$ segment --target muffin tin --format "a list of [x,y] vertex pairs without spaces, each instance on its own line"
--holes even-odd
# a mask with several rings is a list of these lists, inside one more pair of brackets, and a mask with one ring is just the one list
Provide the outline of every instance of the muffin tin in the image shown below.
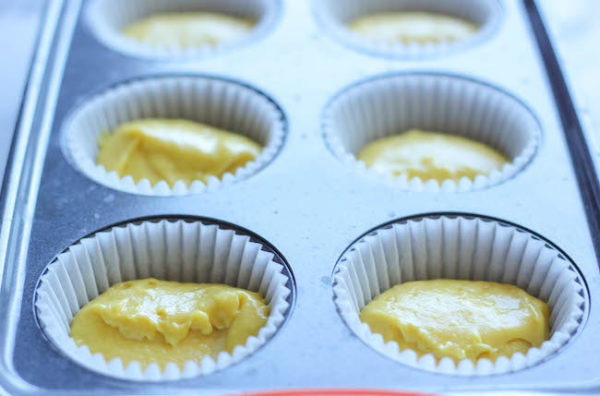
[[[159,59],[133,56],[103,44],[90,23],[92,1],[68,0],[48,2],[47,16],[33,66],[3,190],[3,222],[0,237],[0,350],[2,354],[0,384],[9,394],[81,394],[226,393],[297,388],[341,387],[461,393],[504,390],[592,392],[600,382],[594,368],[600,349],[595,337],[600,328],[598,265],[588,221],[595,214],[589,200],[598,181],[579,182],[581,157],[569,158],[569,148],[544,67],[524,6],[532,2],[499,1],[498,26],[468,46],[454,48],[424,59],[391,57],[346,45],[320,21],[322,2],[281,1],[278,21],[259,38],[217,54]],[[270,340],[243,359],[219,370],[185,379],[143,382],[102,375],[75,362],[54,344],[36,310],[37,294],[54,260],[78,242],[115,226],[163,221],[200,221],[245,235],[271,253],[287,278],[288,297],[284,320]],[[581,312],[563,340],[547,355],[496,373],[489,368],[479,375],[457,375],[449,369],[441,373],[397,360],[363,342],[347,325],[335,292],[345,257],[362,238],[403,223],[445,219],[460,219],[515,228],[557,256],[574,278],[573,298]],[[281,112],[281,146],[265,164],[249,174],[214,187],[167,197],[121,190],[91,179],[69,157],[65,136],[69,120],[96,97],[116,86],[150,78],[195,77],[236,83],[263,97]],[[327,136],[327,113],[335,98],[369,80],[423,75],[462,79],[491,88],[523,106],[539,129],[532,154],[513,174],[473,189],[407,188],[372,175],[337,154]]]

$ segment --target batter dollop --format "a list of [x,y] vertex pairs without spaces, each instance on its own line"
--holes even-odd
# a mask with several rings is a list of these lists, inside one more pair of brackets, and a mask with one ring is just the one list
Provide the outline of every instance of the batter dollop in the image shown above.
[[158,119],[144,119],[121,124],[114,132],[102,135],[99,141],[99,150],[96,161],[108,171],[115,171],[122,177],[129,175],[137,182],[146,177],[153,185],[164,179],[172,188],[177,181],[182,180],[189,186],[195,179],[207,182],[210,176],[220,177],[227,172],[234,174],[236,169],[255,159],[260,153],[262,149],[260,145],[245,136],[223,130],[200,123],[184,120]]
[[446,42],[461,40],[472,35],[479,29],[475,23],[457,17],[444,14],[412,11],[404,11],[402,12],[388,12],[372,14],[357,18],[350,23],[349,28],[356,33],[371,40],[390,43],[401,43],[405,44],[416,43],[420,44]]
[[266,323],[270,309],[260,294],[221,284],[202,284],[165,281],[150,278],[115,284],[99,296],[88,303],[76,314],[71,324],[71,336],[78,345],[87,345],[92,353],[101,353],[107,362],[114,358],[121,358],[125,367],[132,361],[139,361],[144,368],[155,362],[164,369],[169,362],[174,362],[183,369],[185,362],[192,360],[199,364],[205,356],[216,357],[220,351],[232,352],[237,345],[244,345],[249,336],[255,336]]
[[225,43],[238,40],[249,34],[254,25],[253,21],[223,14],[206,12],[187,12],[185,13],[166,13],[156,14],[131,24],[123,29],[123,34],[128,37],[155,47],[178,48],[182,49],[207,46],[212,47]]
[[459,181],[463,176],[473,180],[478,174],[487,175],[494,170],[500,170],[508,160],[502,153],[482,143],[455,135],[417,130],[410,130],[402,134],[390,136],[373,141],[364,147],[356,157],[369,167],[380,173],[390,173],[396,176],[406,174],[408,178],[418,177],[425,181],[432,179],[442,182],[447,179]]
[[510,357],[516,352],[526,353],[530,347],[539,347],[549,336],[549,309],[546,303],[530,295],[516,286],[491,282],[441,279],[435,280],[406,282],[398,285],[381,294],[362,309],[360,319],[369,325],[372,332],[381,334],[386,342],[393,341],[398,343],[401,349],[412,349],[420,355],[431,353],[438,359],[448,356],[457,362],[463,359],[470,359],[474,361],[481,358],[487,358],[493,361],[500,356]]

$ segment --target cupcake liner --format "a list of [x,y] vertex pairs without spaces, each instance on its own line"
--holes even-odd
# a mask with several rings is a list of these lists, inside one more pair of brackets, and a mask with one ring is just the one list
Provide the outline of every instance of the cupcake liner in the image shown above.
[[[364,342],[387,357],[423,370],[456,375],[481,375],[507,373],[535,365],[552,355],[567,343],[577,330],[583,318],[586,302],[584,295],[584,283],[579,274],[559,252],[547,242],[517,227],[492,220],[468,216],[432,215],[401,221],[379,228],[352,244],[339,260],[334,273],[334,292],[336,304],[343,319],[354,333]],[[480,359],[475,363],[465,358],[457,364],[448,356],[437,363],[433,353],[419,357],[414,350],[400,350],[396,342],[384,343],[382,336],[371,332],[368,325],[360,321],[359,312],[376,296],[396,285],[405,282],[440,278],[486,281],[513,284],[548,303],[550,310],[550,338],[538,348],[530,348],[527,354],[515,353],[511,358],[499,357],[494,363],[488,359]]]
[[[245,178],[261,169],[274,158],[283,144],[285,124],[282,112],[271,100],[261,93],[243,85],[218,78],[182,76],[151,78],[124,83],[90,99],[75,111],[67,121],[63,133],[63,143],[67,156],[77,168],[96,182],[118,190],[136,194],[168,196],[200,193],[206,189],[213,190],[224,184],[228,184]],[[210,177],[206,184],[200,180],[195,180],[189,186],[180,180],[172,187],[164,180],[152,186],[148,179],[142,179],[136,183],[131,176],[120,177],[115,171],[107,172],[103,166],[96,163],[99,136],[103,133],[114,131],[120,124],[143,118],[177,118],[200,122],[246,136],[262,145],[264,149],[257,158],[238,168],[234,174],[226,173],[222,178]]]
[[[324,26],[335,37],[345,44],[374,55],[384,56],[417,58],[443,54],[473,45],[491,35],[499,26],[503,15],[502,6],[495,0],[371,0],[367,1],[357,0],[324,0],[315,3],[317,16]],[[350,30],[347,25],[357,18],[371,14],[385,12],[397,12],[400,11],[417,11],[444,14],[461,18],[472,22],[479,26],[479,30],[472,35],[461,40],[432,43],[391,43],[374,40],[363,36]]]
[[[287,299],[292,291],[287,285],[290,280],[283,272],[283,266],[275,262],[273,254],[261,249],[263,245],[251,241],[249,236],[214,225],[195,222],[161,220],[157,222],[145,221],[141,223],[114,227],[85,238],[57,256],[40,278],[36,294],[35,307],[38,320],[43,331],[52,343],[72,360],[89,369],[102,374],[121,379],[151,381],[173,380],[207,374],[231,365],[250,355],[269,340],[285,320],[285,313],[289,306]],[[226,284],[261,293],[270,307],[270,314],[266,324],[257,335],[249,337],[245,345],[236,347],[232,354],[222,351],[216,359],[206,356],[199,365],[189,360],[182,371],[176,363],[169,363],[163,373],[155,362],[143,370],[139,362],[132,362],[126,368],[119,357],[106,362],[101,353],[91,354],[87,346],[78,346],[69,335],[71,321],[80,308],[114,284],[125,281],[150,277],[173,281]]]
[[[103,44],[117,51],[133,56],[151,58],[161,58],[167,60],[176,57],[199,57],[211,55],[220,51],[244,45],[253,41],[264,35],[276,23],[280,8],[280,0],[129,0],[125,1],[117,0],[93,0],[87,10],[87,21],[92,31]],[[255,25],[248,35],[237,40],[216,45],[190,48],[177,48],[155,47],[149,44],[139,42],[122,34],[122,29],[134,22],[154,14],[166,12],[215,12],[255,21]]]
[[[331,151],[349,166],[355,166],[358,171],[408,190],[438,192],[468,191],[485,188],[511,178],[529,163],[535,153],[541,134],[541,128],[536,118],[524,104],[509,94],[482,82],[452,75],[408,73],[382,76],[361,82],[343,91],[331,101],[324,114],[324,136]],[[395,176],[377,172],[366,167],[364,163],[356,160],[356,156],[365,145],[374,140],[407,131],[414,128],[457,135],[484,143],[502,152],[511,160],[498,171],[493,171],[488,175],[477,175],[474,180],[464,177],[457,181],[448,179],[441,183],[435,180],[424,181],[417,177],[408,180],[406,175]]]

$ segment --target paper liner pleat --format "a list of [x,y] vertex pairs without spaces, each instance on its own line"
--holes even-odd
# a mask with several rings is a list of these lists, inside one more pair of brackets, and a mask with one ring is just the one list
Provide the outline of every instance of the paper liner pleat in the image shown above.
[[[446,74],[408,73],[376,77],[348,88],[333,99],[324,112],[324,134],[331,151],[346,164],[355,167],[358,173],[373,177],[406,190],[438,192],[468,191],[485,188],[509,179],[523,169],[533,158],[541,137],[541,128],[536,118],[524,104],[504,91],[474,80]],[[479,175],[473,179],[463,177],[457,181],[449,179],[441,183],[436,180],[423,181],[418,176],[409,180],[405,174],[396,177],[367,168],[363,162],[355,158],[364,146],[377,139],[415,129],[458,135],[484,143],[500,151],[511,160],[499,170],[494,170],[488,175]]]
[[[89,177],[99,183],[122,191],[137,194],[166,196],[192,194],[214,189],[244,179],[266,166],[275,156],[283,144],[285,129],[283,115],[277,106],[264,95],[246,86],[218,78],[181,76],[150,78],[124,83],[92,98],[78,108],[66,122],[63,134],[63,142],[67,156],[76,167]],[[96,163],[98,151],[98,140],[101,134],[113,132],[120,124],[145,118],[184,119],[203,123],[246,136],[263,146],[261,154],[254,160],[237,169],[233,174],[227,173],[221,178],[210,176],[207,183],[197,179],[189,185],[180,180],[171,188],[166,181],[161,181],[152,186],[148,179],[143,179],[136,183],[131,176],[120,177],[115,171],[107,172],[103,166]]]
[[[447,216],[436,216],[403,221],[377,230],[354,243],[341,258],[334,273],[334,288],[335,300],[342,318],[358,337],[376,350],[395,360],[425,370],[460,375],[481,375],[511,372],[537,364],[559,351],[575,333],[582,321],[586,303],[583,282],[579,274],[560,253],[546,242],[523,230],[503,223],[475,217]],[[443,358],[438,363],[432,353],[419,357],[414,350],[400,350],[396,342],[385,343],[380,335],[371,332],[367,324],[360,321],[359,312],[378,295],[398,284],[405,282],[441,278],[497,282],[515,285],[548,303],[550,310],[550,338],[538,348],[532,347],[527,354],[516,353],[511,358],[499,357],[494,363],[487,359],[481,359],[475,363],[465,358],[457,364],[450,358]]]
[[[193,58],[209,56],[224,50],[235,48],[251,43],[266,34],[274,25],[277,21],[281,6],[279,0],[126,0],[92,0],[86,11],[86,20],[91,29],[99,40],[111,49],[133,56],[168,60],[175,58]],[[184,48],[154,46],[150,44],[138,41],[123,35],[122,30],[129,25],[154,14],[172,12],[212,12],[225,14],[254,21],[255,25],[247,35],[236,40],[220,43],[214,46],[207,45],[198,47]]]
[[[123,379],[152,381],[173,380],[205,374],[224,368],[251,354],[267,342],[283,322],[289,305],[287,301],[291,289],[287,286],[289,279],[283,272],[283,266],[275,262],[273,254],[262,249],[262,245],[251,241],[249,236],[214,225],[195,222],[161,220],[157,222],[146,222],[115,227],[85,238],[62,253],[49,265],[41,278],[37,289],[35,306],[38,319],[44,333],[53,344],[70,358],[89,369],[102,374]],[[143,370],[139,362],[132,362],[126,368],[118,357],[107,362],[101,354],[91,354],[87,346],[78,346],[70,336],[70,323],[80,308],[116,283],[149,277],[172,281],[225,284],[261,293],[270,307],[270,314],[265,325],[256,336],[249,337],[245,345],[236,346],[233,353],[220,352],[216,360],[207,355],[199,365],[192,361],[186,362],[184,370],[170,362],[163,372],[155,362]]]
[[[503,15],[503,9],[497,0],[371,0],[367,1],[357,0],[322,0],[314,2],[315,13],[326,30],[343,43],[371,54],[392,57],[420,58],[446,54],[464,48],[475,45],[491,36],[499,28]],[[348,24],[357,18],[371,14],[386,12],[398,12],[401,11],[412,11],[429,12],[449,15],[469,21],[477,25],[479,29],[470,36],[458,40],[435,42],[419,43],[385,42],[362,36],[348,28]]]

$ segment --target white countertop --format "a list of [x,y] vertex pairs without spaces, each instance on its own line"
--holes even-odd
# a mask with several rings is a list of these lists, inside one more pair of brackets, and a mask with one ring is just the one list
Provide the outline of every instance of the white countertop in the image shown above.
[[564,70],[571,83],[574,98],[579,106],[580,115],[592,139],[592,149],[596,157],[600,156],[600,52],[597,45],[600,40],[600,25],[597,20],[600,13],[600,2],[596,0],[537,0],[542,4],[547,15],[548,23],[555,39],[558,52],[562,58]]
[[31,59],[37,35],[42,7],[44,2],[39,0],[21,0],[17,1],[0,2],[0,45],[5,55],[0,67],[0,183],[4,175],[4,171],[12,137],[17,119]]
[[[597,21],[600,14],[600,2],[595,0],[538,0],[538,4],[543,7],[564,64],[564,68],[572,84],[581,114],[591,120],[592,133],[595,138],[593,151],[600,156],[600,138],[597,132],[600,124],[600,52],[597,48],[600,40],[600,25]],[[33,53],[41,12],[44,2],[40,0],[21,0],[0,3],[0,46],[6,55],[0,67],[0,135],[0,182],[3,176],[12,135],[18,115],[20,101],[26,81],[30,59]]]

